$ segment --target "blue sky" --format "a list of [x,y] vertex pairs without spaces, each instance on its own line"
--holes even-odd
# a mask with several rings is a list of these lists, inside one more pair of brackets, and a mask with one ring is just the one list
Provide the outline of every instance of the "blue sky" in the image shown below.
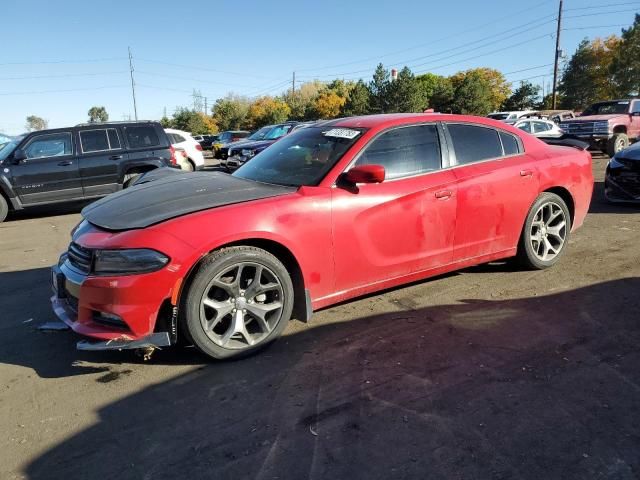
[[[130,45],[134,59],[139,118],[156,119],[180,106],[192,105],[192,89],[199,89],[211,105],[215,99],[231,92],[247,95],[277,94],[289,87],[294,69],[298,80],[369,77],[379,61],[390,67],[410,66],[414,72],[430,71],[445,75],[468,68],[486,66],[502,70],[511,82],[530,78],[533,83],[551,82],[557,0],[528,2],[460,0],[447,2],[420,0],[356,0],[290,1],[191,1],[184,4],[173,1],[114,1],[101,3],[73,0],[23,0],[2,5],[3,42],[0,51],[0,132],[19,133],[24,130],[25,117],[33,113],[48,119],[52,128],[86,121],[88,108],[103,104],[114,121],[133,114],[127,53]],[[583,37],[608,36],[631,24],[640,3],[627,0],[565,0],[565,18],[561,46],[570,55]]]

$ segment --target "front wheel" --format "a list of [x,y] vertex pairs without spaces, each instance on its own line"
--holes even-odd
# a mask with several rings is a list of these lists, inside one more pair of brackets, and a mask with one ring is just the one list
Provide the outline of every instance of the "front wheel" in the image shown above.
[[0,195],[0,223],[4,221],[6,218],[8,214],[9,210],[8,202],[6,200],[3,195]]
[[629,139],[627,135],[623,133],[616,133],[608,140],[607,145],[607,149],[606,153],[612,158],[615,154],[629,146]]
[[222,249],[211,254],[202,262],[184,296],[181,308],[188,335],[198,349],[217,360],[247,355],[265,346],[280,336],[290,318],[293,308],[294,290],[290,276],[285,267],[277,258],[264,250],[255,247],[239,246]]
[[530,209],[525,222],[518,246],[517,259],[522,266],[531,269],[545,269],[555,264],[563,253],[567,245],[571,227],[571,220],[568,207],[561,197],[553,193],[544,192],[538,196]]

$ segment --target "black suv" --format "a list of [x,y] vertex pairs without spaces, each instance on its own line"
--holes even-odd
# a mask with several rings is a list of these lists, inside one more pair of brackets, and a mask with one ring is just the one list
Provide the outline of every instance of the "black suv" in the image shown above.
[[101,197],[129,186],[139,175],[150,170],[176,163],[168,137],[158,122],[141,121],[83,124],[74,127],[35,131],[0,144],[0,222],[5,219],[10,209],[17,210],[32,206]]

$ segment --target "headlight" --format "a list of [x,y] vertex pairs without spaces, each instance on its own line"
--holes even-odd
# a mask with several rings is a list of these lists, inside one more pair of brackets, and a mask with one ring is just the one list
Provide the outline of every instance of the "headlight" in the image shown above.
[[133,274],[150,272],[158,270],[165,266],[171,260],[165,255],[152,249],[125,249],[121,250],[96,250],[94,254],[94,264],[93,273],[97,275],[128,274]]
[[243,156],[251,157],[255,155],[255,153],[253,150],[249,149],[242,149],[241,153],[242,153]]

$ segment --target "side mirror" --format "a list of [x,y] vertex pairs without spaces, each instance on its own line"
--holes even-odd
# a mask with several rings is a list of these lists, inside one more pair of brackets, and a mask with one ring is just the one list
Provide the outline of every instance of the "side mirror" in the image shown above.
[[27,159],[27,156],[23,149],[19,148],[13,152],[13,156],[12,157],[13,163],[17,164]]
[[640,111],[633,111],[635,112],[631,112],[631,116],[640,116]]
[[383,166],[379,165],[361,165],[353,168],[344,174],[343,180],[351,184],[367,183],[382,183],[385,179],[385,170]]

